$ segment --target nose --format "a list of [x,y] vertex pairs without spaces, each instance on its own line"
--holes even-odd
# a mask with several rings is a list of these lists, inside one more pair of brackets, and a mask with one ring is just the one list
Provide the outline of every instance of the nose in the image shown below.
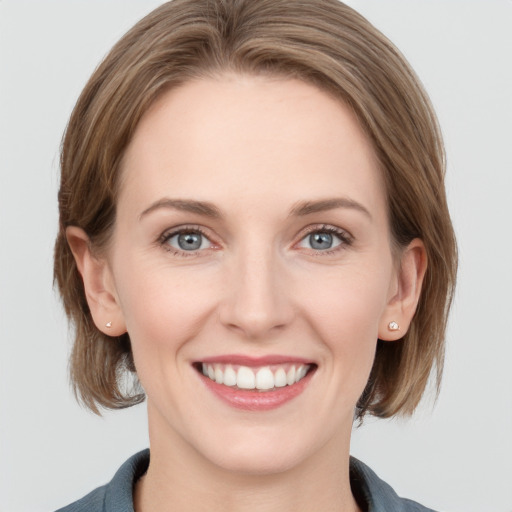
[[283,330],[293,319],[293,308],[290,298],[290,290],[286,282],[286,274],[283,264],[270,248],[262,250],[246,250],[235,256],[227,267],[223,298],[219,308],[219,315],[221,323],[229,329],[239,333],[249,340],[256,340],[269,339],[278,331]]

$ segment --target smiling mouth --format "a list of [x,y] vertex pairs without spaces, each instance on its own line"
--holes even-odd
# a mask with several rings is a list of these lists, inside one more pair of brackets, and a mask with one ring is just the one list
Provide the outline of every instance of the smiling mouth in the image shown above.
[[299,382],[317,368],[315,364],[292,363],[267,365],[258,367],[243,366],[245,365],[200,362],[194,364],[194,368],[203,375],[215,383],[239,390],[267,392],[274,391],[291,386]]

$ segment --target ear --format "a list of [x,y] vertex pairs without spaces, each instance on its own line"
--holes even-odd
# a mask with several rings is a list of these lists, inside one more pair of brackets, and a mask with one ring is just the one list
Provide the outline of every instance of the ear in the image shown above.
[[386,341],[394,341],[400,339],[406,334],[408,330],[417,307],[427,266],[427,257],[425,247],[421,239],[415,238],[407,247],[403,252],[400,259],[400,265],[397,270],[396,283],[393,294],[389,300],[385,311],[381,319],[379,326],[379,339]]
[[84,230],[75,226],[71,226],[66,229],[66,237],[83,280],[85,294],[94,323],[99,330],[108,336],[120,336],[126,332],[126,326],[115,288],[114,281],[111,270],[105,258],[100,258],[92,253],[90,241]]

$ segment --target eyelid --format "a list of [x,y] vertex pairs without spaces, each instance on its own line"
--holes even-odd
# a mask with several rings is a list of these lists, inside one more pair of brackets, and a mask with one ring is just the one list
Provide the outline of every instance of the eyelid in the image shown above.
[[308,226],[299,233],[299,240],[295,245],[300,244],[305,238],[313,233],[322,232],[332,234],[339,238],[341,243],[330,249],[321,250],[305,248],[307,250],[309,250],[316,254],[321,255],[332,254],[332,253],[352,245],[354,238],[352,234],[346,230],[330,224],[317,224]]
[[[179,225],[165,230],[158,238],[157,242],[163,249],[176,255],[187,257],[188,256],[197,256],[206,251],[213,249],[217,249],[220,245],[211,239],[213,238],[207,229],[200,225]],[[170,246],[167,242],[175,236],[183,233],[197,233],[206,238],[210,242],[211,246],[207,248],[188,251],[183,250],[176,247]]]
[[[203,226],[194,224],[185,224],[166,229],[159,236],[157,240],[158,245],[162,247],[167,251],[171,252],[176,255],[185,256],[197,256],[210,250],[215,250],[220,248],[222,245],[215,241],[209,230]],[[304,228],[298,235],[299,240],[292,245],[296,247],[308,236],[316,232],[323,232],[335,235],[341,243],[330,249],[321,250],[310,248],[303,248],[317,255],[327,255],[346,248],[352,245],[354,238],[352,234],[345,229],[329,224],[314,224]],[[184,233],[192,233],[200,234],[210,242],[211,246],[207,248],[187,251],[168,245],[167,242],[174,236]]]

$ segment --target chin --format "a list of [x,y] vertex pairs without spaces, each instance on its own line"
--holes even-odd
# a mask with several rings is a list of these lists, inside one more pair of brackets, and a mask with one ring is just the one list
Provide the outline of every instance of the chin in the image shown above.
[[296,433],[292,436],[283,434],[283,432],[249,432],[245,431],[241,436],[227,435],[224,439],[224,443],[206,446],[202,454],[206,458],[214,465],[226,471],[246,475],[269,475],[283,473],[289,471],[305,462],[315,450],[315,447],[311,447]]
[[260,450],[256,444],[252,449],[245,450],[241,453],[227,453],[219,454],[218,460],[210,460],[217,466],[228,472],[244,475],[258,476],[273,475],[287,472],[300,465],[302,461],[300,456],[296,453],[291,454],[281,450]]

